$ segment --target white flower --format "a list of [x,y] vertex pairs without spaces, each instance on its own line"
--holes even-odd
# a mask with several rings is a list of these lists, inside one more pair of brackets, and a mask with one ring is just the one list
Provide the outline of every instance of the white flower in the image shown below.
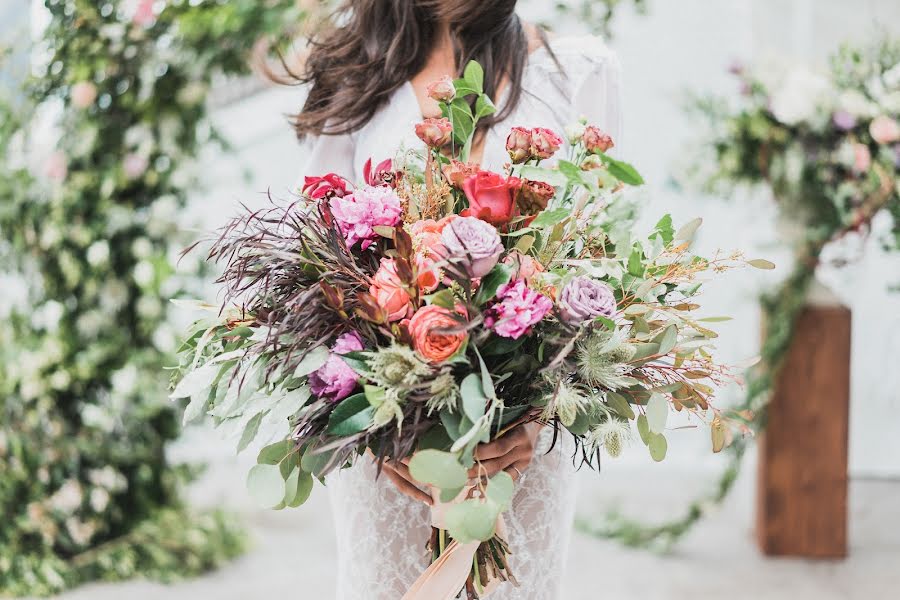
[[118,393],[124,395],[129,395],[135,390],[138,378],[138,373],[136,368],[133,364],[129,364],[111,374],[111,382],[113,390]]
[[48,500],[50,507],[64,513],[72,513],[80,506],[83,500],[83,493],[81,485],[76,479],[68,479]]
[[100,240],[95,242],[88,247],[86,256],[89,264],[96,267],[104,264],[109,260],[110,251],[108,243],[104,240]]
[[773,114],[781,122],[790,125],[796,125],[802,122],[814,119],[818,110],[823,107],[823,101],[831,95],[831,85],[827,78],[804,68],[797,68],[790,71],[785,79],[772,95],[771,104]]
[[129,296],[128,287],[121,281],[117,279],[109,279],[103,286],[100,297],[100,303],[102,308],[108,312],[115,312],[121,309],[127,303]]
[[80,315],[76,322],[76,328],[83,337],[90,339],[96,337],[101,328],[106,320],[106,318],[99,310],[91,310]]
[[564,126],[564,132],[567,139],[573,145],[580,141],[584,133],[586,128],[585,124],[578,122]]
[[78,520],[73,517],[66,520],[66,529],[73,542],[77,545],[82,546],[87,544],[93,536],[96,530],[96,526],[90,523]]
[[857,90],[846,90],[838,96],[837,107],[859,118],[866,119],[874,117],[878,111],[878,107],[871,102],[864,94]]
[[131,247],[132,253],[136,258],[141,259],[148,258],[153,252],[153,246],[149,239],[145,237],[139,237],[133,241]]
[[56,390],[64,390],[71,384],[71,377],[67,371],[63,370],[57,370],[50,376],[49,382],[51,387]]
[[32,323],[34,327],[52,332],[57,330],[61,319],[64,313],[64,308],[62,304],[53,300],[49,300],[37,308],[32,315]]
[[103,512],[108,505],[110,500],[110,495],[107,490],[100,487],[96,487],[91,490],[89,497],[89,502],[93,510],[98,513]]
[[154,281],[155,275],[155,270],[152,264],[146,260],[142,260],[135,265],[133,272],[133,277],[136,283],[141,286],[148,286]]

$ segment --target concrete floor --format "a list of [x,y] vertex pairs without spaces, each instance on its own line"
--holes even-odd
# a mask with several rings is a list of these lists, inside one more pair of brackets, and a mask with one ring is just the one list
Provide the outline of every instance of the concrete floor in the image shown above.
[[[636,599],[643,600],[754,600],[761,599],[820,600],[895,599],[900,588],[900,481],[854,480],[851,486],[851,552],[847,561],[811,561],[763,558],[757,551],[752,534],[753,461],[751,457],[732,497],[697,526],[672,554],[661,556],[576,534],[573,539],[566,581],[566,600]],[[248,459],[218,460],[190,493],[197,504],[226,503],[242,517],[253,535],[254,547],[250,553],[216,573],[195,580],[169,586],[139,581],[110,585],[91,585],[62,596],[60,600],[169,600],[281,598],[325,600],[333,597],[335,584],[335,554],[326,490],[317,487],[310,502],[300,509],[276,512],[253,509],[241,485]],[[601,473],[580,473],[579,514],[597,514],[616,506],[650,519],[672,514],[694,493],[713,482],[715,468],[687,469],[682,461],[660,466],[645,462],[642,456],[633,456]],[[190,454],[196,454],[199,439],[189,437]]]

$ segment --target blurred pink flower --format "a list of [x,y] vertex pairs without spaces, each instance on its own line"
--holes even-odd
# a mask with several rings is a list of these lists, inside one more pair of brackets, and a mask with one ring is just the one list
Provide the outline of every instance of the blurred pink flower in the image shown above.
[[528,288],[526,282],[520,279],[503,285],[498,289],[497,296],[498,301],[485,311],[484,316],[485,326],[493,330],[498,336],[515,339],[530,333],[531,329],[552,310],[553,304],[549,298]]
[[361,247],[365,251],[378,236],[373,227],[381,226],[394,227],[400,223],[403,211],[400,198],[391,188],[383,186],[366,186],[355,190],[350,194],[343,197],[334,197],[328,202],[332,215],[346,241],[347,245],[351,247],[358,242],[362,242]]
[[128,153],[123,159],[122,167],[125,175],[128,179],[136,179],[144,175],[149,165],[148,160],[145,156],[135,153]]
[[853,145],[854,153],[854,171],[861,174],[866,172],[870,169],[872,160],[870,149],[864,144],[858,143]]
[[870,134],[875,142],[882,145],[885,145],[900,141],[900,124],[894,119],[886,115],[882,115],[874,119],[871,123],[869,129]]
[[70,93],[71,104],[76,108],[81,109],[85,109],[91,106],[97,98],[98,92],[96,86],[90,82],[83,81],[74,84],[71,88]]
[[154,4],[156,0],[139,0],[135,11],[132,17],[132,22],[139,26],[145,27],[151,24],[155,21],[156,15],[154,9]]
[[68,172],[67,158],[63,152],[59,151],[55,151],[47,157],[44,167],[44,173],[47,178],[55,182],[60,183],[66,179]]

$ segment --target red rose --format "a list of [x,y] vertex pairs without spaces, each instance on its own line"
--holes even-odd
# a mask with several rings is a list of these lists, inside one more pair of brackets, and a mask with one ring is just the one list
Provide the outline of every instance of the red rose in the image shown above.
[[314,200],[335,197],[343,197],[350,193],[352,186],[347,180],[333,173],[320,177],[305,177],[302,190],[302,194]]
[[460,213],[463,216],[469,216],[476,217],[496,226],[507,224],[515,215],[516,204],[515,200],[522,181],[514,177],[506,178],[498,174],[487,171],[480,171],[468,177],[463,184],[463,189],[469,202],[469,207]]

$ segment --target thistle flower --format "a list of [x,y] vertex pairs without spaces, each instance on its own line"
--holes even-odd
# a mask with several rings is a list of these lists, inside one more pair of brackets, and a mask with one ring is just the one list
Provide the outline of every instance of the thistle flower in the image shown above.
[[591,334],[578,343],[576,350],[576,360],[578,367],[578,373],[583,380],[592,386],[605,388],[611,390],[616,390],[626,387],[632,383],[627,374],[631,371],[631,367],[628,363],[634,355],[636,350],[633,345],[625,343],[611,332],[602,331]]
[[371,431],[381,428],[396,419],[398,427],[402,426],[403,414],[401,406],[401,398],[397,389],[391,388],[386,390],[384,396],[376,408],[373,418],[373,423],[370,428]]
[[595,450],[602,445],[611,458],[618,458],[622,453],[625,447],[630,444],[632,438],[632,434],[630,426],[627,421],[623,421],[615,418],[610,418],[601,424],[592,428],[588,434],[586,442],[591,449]]
[[394,389],[399,386],[408,387],[416,384],[424,377],[431,373],[431,369],[417,354],[414,350],[406,346],[395,344],[389,347],[380,349],[367,355],[369,368],[371,372],[370,378],[379,385],[389,389]]
[[589,409],[592,403],[592,399],[584,395],[576,388],[564,382],[559,382],[554,392],[550,398],[544,413],[544,419],[548,421],[554,417],[558,417],[561,423],[567,427],[573,425],[579,412],[583,412]]
[[461,396],[459,387],[451,373],[445,372],[440,375],[433,380],[430,386],[429,391],[431,395],[426,404],[429,417],[433,413],[446,409],[452,413],[456,408],[459,400]]

